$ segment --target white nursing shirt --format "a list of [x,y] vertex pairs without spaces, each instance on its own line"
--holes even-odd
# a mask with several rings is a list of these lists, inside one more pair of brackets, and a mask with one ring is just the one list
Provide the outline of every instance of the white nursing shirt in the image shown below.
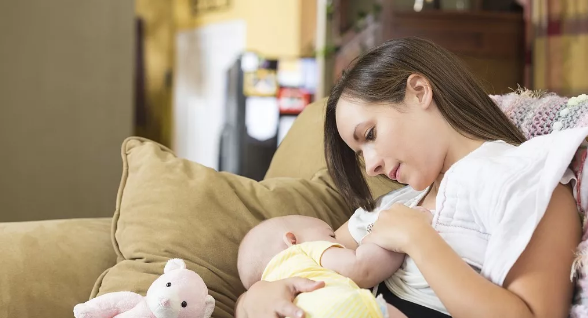
[[[553,191],[559,183],[575,183],[573,174],[568,167],[576,151],[588,134],[588,127],[562,131],[534,138],[516,147],[501,141],[487,142],[454,164],[445,174],[438,191],[432,226],[466,263],[490,281],[501,286],[507,274],[526,247],[545,212]],[[448,314],[446,309],[430,287],[411,258],[406,256],[403,266],[384,283],[399,298]],[[355,211],[348,224],[351,235],[359,244],[381,212],[395,203],[401,203],[414,208],[428,191],[417,191],[407,186],[379,198],[374,212],[368,212],[360,208]]]

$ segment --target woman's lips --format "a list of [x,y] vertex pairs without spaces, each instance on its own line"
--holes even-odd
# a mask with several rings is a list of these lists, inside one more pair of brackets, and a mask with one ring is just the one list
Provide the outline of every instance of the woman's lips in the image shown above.
[[398,164],[393,170],[389,172],[388,177],[393,180],[396,181],[397,181],[398,173],[399,167],[400,169],[400,164]]

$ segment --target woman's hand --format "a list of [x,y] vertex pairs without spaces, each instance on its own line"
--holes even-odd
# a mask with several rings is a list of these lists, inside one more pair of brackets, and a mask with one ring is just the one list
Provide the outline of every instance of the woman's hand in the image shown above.
[[402,204],[394,204],[389,209],[381,211],[376,222],[373,226],[370,233],[362,241],[362,243],[370,242],[378,245],[388,250],[400,253],[405,253],[409,254],[410,247],[413,245],[429,231],[434,231],[431,225],[432,215],[430,211],[423,208],[412,209]]
[[250,289],[240,297],[237,304],[236,313],[236,318],[268,318],[285,317],[300,318],[304,317],[304,312],[293,304],[294,297],[303,292],[310,292],[320,288],[324,287],[324,282],[320,282],[298,277],[294,277],[272,282],[260,281],[252,285]]

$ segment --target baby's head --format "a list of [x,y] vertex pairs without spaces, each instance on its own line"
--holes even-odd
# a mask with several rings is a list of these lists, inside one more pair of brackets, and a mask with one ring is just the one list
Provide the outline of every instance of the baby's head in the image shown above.
[[311,217],[296,215],[289,215],[291,216],[278,217],[264,221],[249,231],[240,244],[238,255],[238,268],[240,279],[247,290],[251,285],[260,280],[264,270],[271,259],[279,253],[293,245],[313,241],[329,241],[336,242],[333,229],[326,223],[319,219]]

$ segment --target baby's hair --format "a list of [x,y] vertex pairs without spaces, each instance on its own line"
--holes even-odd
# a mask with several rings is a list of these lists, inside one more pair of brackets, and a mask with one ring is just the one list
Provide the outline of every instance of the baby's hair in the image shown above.
[[[268,260],[268,255],[265,255],[263,245],[270,244],[272,238],[265,238],[255,234],[267,227],[281,227],[283,222],[282,218],[272,218],[262,221],[248,232],[241,241],[239,245],[237,266],[239,276],[243,285],[247,290],[255,281],[248,281],[252,278],[246,275],[244,269],[245,267],[257,269],[259,272],[252,276],[260,277],[265,266]],[[261,242],[256,242],[255,240],[259,240]]]

